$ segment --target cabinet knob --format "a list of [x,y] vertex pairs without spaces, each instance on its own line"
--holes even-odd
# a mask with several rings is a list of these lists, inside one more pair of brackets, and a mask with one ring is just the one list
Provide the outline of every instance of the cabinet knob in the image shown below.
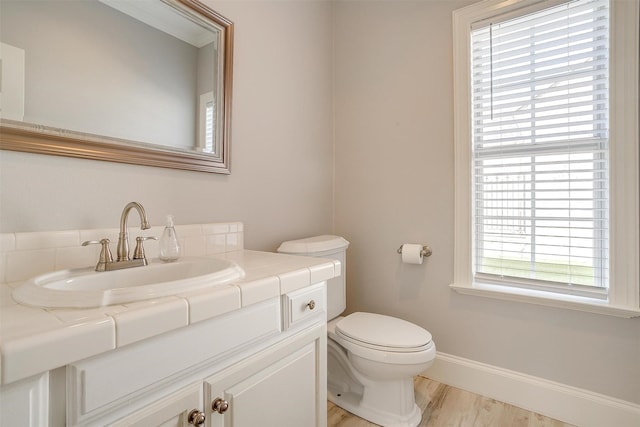
[[212,410],[221,414],[225,413],[228,409],[229,407],[229,403],[221,398],[216,398],[212,403]]
[[311,300],[307,305],[307,307],[311,310],[313,310],[314,309],[316,304],[314,300]]
[[200,426],[204,425],[206,418],[205,414],[197,409],[192,409],[188,415],[188,423],[195,426]]

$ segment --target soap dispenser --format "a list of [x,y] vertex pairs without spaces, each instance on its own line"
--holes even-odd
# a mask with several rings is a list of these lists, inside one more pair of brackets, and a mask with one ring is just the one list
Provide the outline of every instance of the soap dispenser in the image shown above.
[[181,248],[177,238],[176,232],[174,226],[174,219],[172,215],[167,215],[166,220],[166,226],[159,241],[159,257],[162,262],[172,262],[177,260],[181,254]]

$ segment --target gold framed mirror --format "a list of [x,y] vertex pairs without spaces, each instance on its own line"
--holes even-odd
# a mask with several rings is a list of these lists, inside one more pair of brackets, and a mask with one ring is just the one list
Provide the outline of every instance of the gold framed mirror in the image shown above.
[[77,2],[2,0],[0,29],[2,82],[0,121],[0,149],[223,174],[230,174],[230,146],[233,55],[233,23],[198,0],[89,0]]

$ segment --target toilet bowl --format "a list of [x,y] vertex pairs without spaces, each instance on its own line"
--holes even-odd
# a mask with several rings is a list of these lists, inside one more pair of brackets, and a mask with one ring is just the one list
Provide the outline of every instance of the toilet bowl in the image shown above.
[[[358,312],[345,317],[340,317],[328,322],[328,397],[330,401],[348,411],[377,424],[387,427],[414,427],[421,422],[421,412],[415,402],[413,377],[428,368],[432,363],[435,356],[435,345],[427,331],[415,325],[396,318],[375,314]],[[393,330],[394,334],[388,335],[389,330]]]
[[327,343],[327,375],[328,399],[338,406],[360,417],[385,427],[415,427],[420,423],[422,414],[415,402],[413,377],[428,368],[435,358],[436,348],[430,333],[417,325],[394,317],[371,313],[357,312],[344,317],[340,316],[346,307],[345,257],[349,242],[338,236],[319,236],[305,239],[284,242],[277,251],[283,253],[330,258],[341,261],[342,274],[327,283],[328,338]]

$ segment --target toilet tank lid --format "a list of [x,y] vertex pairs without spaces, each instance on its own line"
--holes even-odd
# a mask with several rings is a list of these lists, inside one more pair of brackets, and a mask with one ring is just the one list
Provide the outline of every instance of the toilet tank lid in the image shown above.
[[328,235],[322,235],[296,240],[286,241],[281,244],[277,251],[281,253],[296,254],[314,254],[327,253],[333,251],[345,249],[349,246],[349,242],[340,236]]

